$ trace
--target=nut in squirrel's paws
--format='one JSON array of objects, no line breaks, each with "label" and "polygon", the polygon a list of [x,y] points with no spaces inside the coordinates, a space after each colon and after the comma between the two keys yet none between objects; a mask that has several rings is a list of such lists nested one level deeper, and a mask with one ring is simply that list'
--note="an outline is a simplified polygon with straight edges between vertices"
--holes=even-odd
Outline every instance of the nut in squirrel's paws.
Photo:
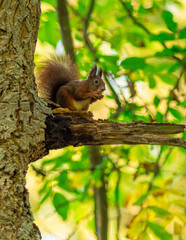
[{"label": "nut in squirrel's paws", "polygon": [[96,100],[97,99],[102,99],[103,97],[102,93],[101,93],[96,92],[92,93],[92,98]]}]

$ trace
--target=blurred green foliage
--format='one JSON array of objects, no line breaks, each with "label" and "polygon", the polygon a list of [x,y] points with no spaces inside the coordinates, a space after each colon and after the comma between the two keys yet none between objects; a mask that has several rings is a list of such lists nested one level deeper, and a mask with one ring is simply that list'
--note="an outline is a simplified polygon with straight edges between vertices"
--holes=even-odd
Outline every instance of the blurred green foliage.
[{"label": "blurred green foliage", "polygon": [[[88,36],[96,51],[93,53],[84,42],[83,29],[84,20],[91,1],[85,0],[69,1],[68,6],[72,34],[74,41],[76,58],[81,77],[86,76],[95,58],[99,59],[98,63],[103,69],[118,96],[122,110],[118,111],[119,103],[110,109],[110,119],[120,121],[142,120],[146,122],[164,122],[183,123],[185,102],[184,97],[184,79],[186,66],[185,49],[186,30],[185,23],[179,16],[186,7],[182,1],[172,0],[150,0],[144,1],[108,0],[96,1],[88,26]],[[185,153],[183,149],[164,146],[101,146],[100,151],[104,161],[94,169],[91,168],[87,147],[75,148],[71,147],[64,149],[60,155],[46,160],[42,160],[39,167],[44,173],[42,178],[43,185],[39,193],[41,198],[39,207],[49,199],[55,210],[65,221],[72,213],[74,217],[74,224],[90,214],[90,209],[82,206],[93,206],[93,186],[101,186],[101,173],[103,169],[107,193],[109,217],[110,225],[113,221],[118,221],[119,229],[112,230],[115,234],[109,230],[109,239],[113,240],[126,239],[161,239],[165,240],[186,238],[186,219],[185,215],[186,201],[186,176]],[[47,42],[55,48],[60,39],[60,30],[55,10],[56,1],[41,0],[44,8],[41,18],[38,40],[42,43]],[[95,231],[94,222],[87,216],[87,229]],[[149,95],[149,101],[141,94],[139,88],[143,87],[144,83],[146,87],[144,94]],[[107,99],[116,100],[112,91],[107,91]],[[116,218],[116,209],[119,205],[120,216]],[[73,233],[70,239],[78,239],[78,229],[75,234],[77,238],[73,238]],[[123,210],[127,211],[128,215],[123,214]]]}]

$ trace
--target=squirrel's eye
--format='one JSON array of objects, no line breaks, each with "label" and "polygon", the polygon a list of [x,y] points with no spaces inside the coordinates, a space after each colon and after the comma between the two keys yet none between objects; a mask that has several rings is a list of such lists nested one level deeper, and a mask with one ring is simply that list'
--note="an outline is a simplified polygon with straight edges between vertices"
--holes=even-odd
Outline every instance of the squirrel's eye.
[{"label": "squirrel's eye", "polygon": [[100,82],[96,79],[95,81],[94,79],[94,83],[97,84]]}]

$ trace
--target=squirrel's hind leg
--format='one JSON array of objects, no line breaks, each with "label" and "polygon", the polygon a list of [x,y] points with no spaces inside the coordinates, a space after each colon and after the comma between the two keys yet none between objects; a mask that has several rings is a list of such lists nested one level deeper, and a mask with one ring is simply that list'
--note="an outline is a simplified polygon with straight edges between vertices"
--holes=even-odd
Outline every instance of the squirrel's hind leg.
[{"label": "squirrel's hind leg", "polygon": [[56,103],[60,105],[61,107],[71,109],[69,110],[75,111],[76,109],[73,103],[73,99],[72,95],[69,91],[67,86],[64,86],[60,87],[57,93],[56,98]]}]

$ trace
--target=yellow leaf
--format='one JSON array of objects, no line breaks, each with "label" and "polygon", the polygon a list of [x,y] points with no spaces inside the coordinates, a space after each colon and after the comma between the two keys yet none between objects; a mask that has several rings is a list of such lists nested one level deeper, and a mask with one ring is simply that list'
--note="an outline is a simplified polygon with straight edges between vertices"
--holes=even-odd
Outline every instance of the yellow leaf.
[{"label": "yellow leaf", "polygon": [[136,224],[135,225],[128,229],[127,233],[127,237],[130,238],[134,238],[138,236],[139,236],[140,233],[144,230],[145,226],[145,222],[140,222]]},{"label": "yellow leaf", "polygon": [[175,223],[174,221],[174,233],[175,235],[179,235],[181,233],[182,229],[182,225],[176,221]]}]

